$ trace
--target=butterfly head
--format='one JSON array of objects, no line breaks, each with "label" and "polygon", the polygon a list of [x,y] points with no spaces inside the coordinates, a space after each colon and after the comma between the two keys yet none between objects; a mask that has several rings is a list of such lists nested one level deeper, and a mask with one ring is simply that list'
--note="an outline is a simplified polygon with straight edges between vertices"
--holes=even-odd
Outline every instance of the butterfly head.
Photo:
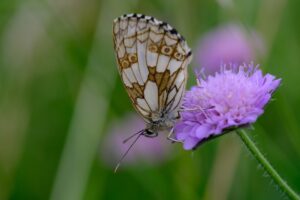
[{"label": "butterfly head", "polygon": [[[154,120],[147,124],[147,126],[143,134],[144,136],[149,137],[154,137],[158,135],[158,132],[163,131],[168,131],[173,127],[175,122],[177,119],[178,118],[174,118],[173,113],[167,115],[161,116],[161,117],[154,121]],[[173,117],[170,117],[171,116]]]}]

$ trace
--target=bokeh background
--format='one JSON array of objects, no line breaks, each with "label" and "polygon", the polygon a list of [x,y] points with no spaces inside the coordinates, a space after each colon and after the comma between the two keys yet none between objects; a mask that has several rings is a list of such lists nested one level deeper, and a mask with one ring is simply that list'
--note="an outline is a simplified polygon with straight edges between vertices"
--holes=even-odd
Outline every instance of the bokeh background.
[{"label": "bokeh background", "polygon": [[[207,1],[199,0],[150,0],[146,1],[132,0],[125,1],[119,0],[1,0],[0,5],[0,199],[50,199],[54,200],[101,199],[287,199],[286,195],[277,187],[243,146],[239,138],[233,134],[229,134],[204,144],[194,152],[184,151],[180,145],[167,145],[164,137],[160,138],[158,144],[146,143],[137,147],[120,168],[117,174],[112,173],[116,160],[124,151],[120,140],[108,137],[118,133],[122,139],[128,137],[128,131],[135,131],[143,125],[136,116],[118,75],[113,49],[111,30],[113,19],[124,13],[136,12],[151,15],[168,22],[179,30],[195,53],[208,33],[228,24],[235,24],[242,28],[249,34],[254,31],[260,35],[259,46],[251,60],[262,65],[263,70],[282,78],[282,84],[274,96],[274,100],[268,105],[264,114],[249,132],[263,152],[282,176],[296,191],[300,192],[300,91],[299,87],[300,65],[300,37],[299,14],[300,0],[255,0],[249,1],[227,0]],[[195,83],[194,69],[200,66],[197,53],[189,69],[190,73],[188,87]]]}]

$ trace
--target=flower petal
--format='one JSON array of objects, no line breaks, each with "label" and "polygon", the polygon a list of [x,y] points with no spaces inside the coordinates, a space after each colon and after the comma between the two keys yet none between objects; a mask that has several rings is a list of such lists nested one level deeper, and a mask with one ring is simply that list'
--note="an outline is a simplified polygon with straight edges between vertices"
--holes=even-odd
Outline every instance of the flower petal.
[{"label": "flower petal", "polygon": [[209,126],[207,125],[202,125],[198,127],[197,127],[195,136],[199,139],[201,139],[205,138],[209,136],[209,131],[208,133],[209,129]]},{"label": "flower petal", "polygon": [[199,141],[199,139],[192,137],[188,137],[184,142],[184,146],[183,146],[185,150],[190,150],[194,148],[196,146]]}]

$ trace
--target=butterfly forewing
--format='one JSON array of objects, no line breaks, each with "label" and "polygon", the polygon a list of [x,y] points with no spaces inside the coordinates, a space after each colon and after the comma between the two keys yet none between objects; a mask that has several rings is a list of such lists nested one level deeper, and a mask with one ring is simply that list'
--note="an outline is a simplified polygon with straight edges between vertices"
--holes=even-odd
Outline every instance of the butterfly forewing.
[{"label": "butterfly forewing", "polygon": [[191,60],[191,51],[182,36],[173,28],[169,24],[160,21],[152,17],[139,14],[127,14],[115,19],[113,25],[113,30],[114,46],[120,75],[129,96],[137,112],[142,115],[146,122],[153,122],[156,115],[163,112],[166,113],[177,112],[184,92],[187,78],[187,66]]}]

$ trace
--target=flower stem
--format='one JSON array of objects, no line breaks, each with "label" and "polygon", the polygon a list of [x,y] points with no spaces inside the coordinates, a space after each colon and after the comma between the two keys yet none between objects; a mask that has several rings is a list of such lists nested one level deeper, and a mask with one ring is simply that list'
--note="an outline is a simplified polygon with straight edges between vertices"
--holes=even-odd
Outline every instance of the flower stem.
[{"label": "flower stem", "polygon": [[247,134],[245,130],[241,129],[237,129],[236,131],[248,149],[256,159],[263,167],[272,178],[275,182],[280,188],[283,191],[288,195],[290,199],[297,200],[299,200],[300,198],[296,192],[287,184],[264,156],[261,152],[257,147],[253,141]]}]

